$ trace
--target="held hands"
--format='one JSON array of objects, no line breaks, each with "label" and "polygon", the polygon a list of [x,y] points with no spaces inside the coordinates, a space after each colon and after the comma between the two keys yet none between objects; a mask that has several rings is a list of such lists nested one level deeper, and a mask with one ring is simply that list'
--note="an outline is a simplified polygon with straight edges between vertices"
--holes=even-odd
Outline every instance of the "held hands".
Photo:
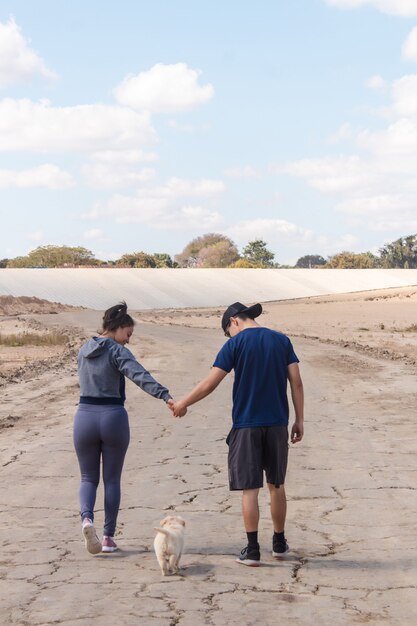
[{"label": "held hands", "polygon": [[304,433],[304,426],[303,422],[295,421],[292,427],[291,434],[291,442],[294,444],[301,441],[303,437]]},{"label": "held hands", "polygon": [[174,418],[175,417],[182,417],[187,413],[187,409],[186,407],[181,405],[181,402],[177,401],[176,403],[173,399],[169,399],[166,404],[171,411]]}]

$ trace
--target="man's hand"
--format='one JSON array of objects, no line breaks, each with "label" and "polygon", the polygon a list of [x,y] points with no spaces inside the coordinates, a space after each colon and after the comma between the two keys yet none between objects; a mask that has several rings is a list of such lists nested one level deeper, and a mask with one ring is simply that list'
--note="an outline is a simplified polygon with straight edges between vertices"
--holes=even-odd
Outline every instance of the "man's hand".
[{"label": "man's hand", "polygon": [[301,441],[303,437],[304,433],[304,423],[296,420],[293,425],[292,427],[291,434],[291,442],[294,444]]}]

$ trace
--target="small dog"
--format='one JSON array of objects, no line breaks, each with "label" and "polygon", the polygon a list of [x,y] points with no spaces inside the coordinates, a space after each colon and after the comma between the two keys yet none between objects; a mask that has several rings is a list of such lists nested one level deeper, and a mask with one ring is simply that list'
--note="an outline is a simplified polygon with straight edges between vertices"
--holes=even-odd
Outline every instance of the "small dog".
[{"label": "small dog", "polygon": [[185,522],[183,518],[179,516],[168,516],[160,521],[160,527],[155,527],[157,534],[154,541],[154,550],[163,576],[179,573],[179,562],[184,549],[184,532]]}]

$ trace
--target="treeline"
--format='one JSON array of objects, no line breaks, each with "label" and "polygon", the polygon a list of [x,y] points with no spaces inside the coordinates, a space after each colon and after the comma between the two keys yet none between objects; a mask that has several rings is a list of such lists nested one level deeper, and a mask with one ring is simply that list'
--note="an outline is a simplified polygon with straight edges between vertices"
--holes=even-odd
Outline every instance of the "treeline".
[{"label": "treeline", "polygon": [[194,239],[187,244],[182,252],[172,257],[166,253],[131,252],[125,254],[115,261],[105,261],[97,259],[91,251],[83,247],[56,246],[50,245],[38,247],[25,256],[0,260],[0,268],[41,268],[96,267],[153,268],[314,268],[360,269],[387,268],[417,268],[417,234],[400,238],[383,246],[376,255],[370,252],[357,253],[344,251],[327,258],[317,254],[301,256],[294,266],[282,265],[275,260],[275,254],[268,249],[266,242],[261,239],[251,240],[240,252],[234,242],[226,236],[216,233],[209,233]]}]

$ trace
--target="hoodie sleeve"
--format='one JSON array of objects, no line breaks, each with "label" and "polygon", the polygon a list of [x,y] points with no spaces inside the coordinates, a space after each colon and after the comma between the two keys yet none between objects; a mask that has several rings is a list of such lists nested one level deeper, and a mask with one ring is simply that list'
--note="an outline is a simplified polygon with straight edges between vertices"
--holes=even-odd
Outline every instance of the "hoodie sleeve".
[{"label": "hoodie sleeve", "polygon": [[155,380],[149,372],[139,363],[131,352],[126,348],[122,346],[115,349],[113,355],[113,360],[115,365],[119,371],[131,380],[143,390],[149,394],[156,398],[163,399],[165,402],[171,398],[168,389],[163,386]]}]

